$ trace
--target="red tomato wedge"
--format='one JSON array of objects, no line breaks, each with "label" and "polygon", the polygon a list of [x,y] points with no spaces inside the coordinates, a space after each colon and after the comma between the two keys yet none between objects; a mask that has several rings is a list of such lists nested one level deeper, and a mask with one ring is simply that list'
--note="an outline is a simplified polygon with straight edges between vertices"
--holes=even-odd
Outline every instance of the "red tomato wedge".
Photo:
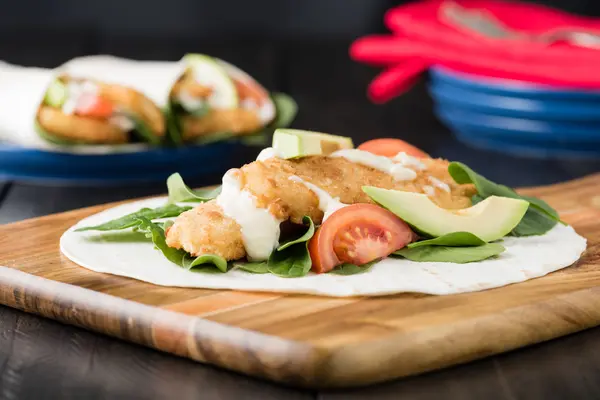
[{"label": "red tomato wedge", "polygon": [[381,139],[376,139],[365,142],[358,146],[358,149],[370,152],[377,155],[389,157],[395,157],[398,153],[403,152],[411,156],[421,158],[429,158],[429,155],[416,147],[402,140],[393,138],[383,138]]},{"label": "red tomato wedge", "polygon": [[79,98],[76,105],[75,112],[77,115],[101,119],[111,117],[114,111],[114,105],[98,95],[85,93]]},{"label": "red tomato wedge", "polygon": [[361,265],[377,259],[385,257],[397,250],[402,248],[414,240],[415,235],[407,224],[391,212],[381,207],[370,204],[355,204],[340,209],[332,214],[318,229],[309,243],[309,251],[313,265],[312,270],[317,273],[328,272],[338,265],[345,263]]},{"label": "red tomato wedge", "polygon": [[256,104],[260,106],[265,103],[268,99],[269,95],[264,89],[255,83],[250,81],[234,80],[234,83],[238,92],[238,94],[241,100],[250,99],[255,100]]}]

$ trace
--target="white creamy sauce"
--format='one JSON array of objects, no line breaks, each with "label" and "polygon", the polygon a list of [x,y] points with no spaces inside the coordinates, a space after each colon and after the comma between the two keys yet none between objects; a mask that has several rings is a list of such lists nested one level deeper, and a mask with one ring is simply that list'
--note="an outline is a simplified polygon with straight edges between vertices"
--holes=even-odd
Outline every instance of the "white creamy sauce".
[{"label": "white creamy sauce", "polygon": [[77,106],[80,103],[83,96],[90,96],[90,98],[95,97],[98,93],[98,89],[97,85],[92,82],[88,81],[82,82],[69,82],[67,85],[67,98],[65,102],[62,107],[63,113],[70,115],[74,113]]},{"label": "white creamy sauce", "polygon": [[269,101],[264,102],[261,107],[257,110],[258,112],[259,119],[264,123],[262,124],[267,124],[273,120],[276,113],[276,111],[274,103],[269,99]]},{"label": "white creamy sauce", "polygon": [[391,158],[380,156],[365,151],[354,149],[345,149],[343,150],[339,150],[331,154],[332,157],[342,157],[350,161],[377,169],[390,175],[396,180],[401,181],[407,181],[414,180],[417,175],[415,171],[399,163],[395,163]]},{"label": "white creamy sauce", "polygon": [[445,191],[449,193],[451,191],[449,185],[438,179],[432,176],[429,176],[428,179],[433,186]]},{"label": "white creamy sauce", "polygon": [[426,185],[425,184],[422,188],[424,192],[427,196],[431,197],[435,196],[435,190],[432,186]]},{"label": "white creamy sauce", "polygon": [[319,209],[324,212],[323,222],[336,211],[344,207],[348,206],[348,204],[341,203],[338,198],[334,198],[325,191],[317,186],[309,182],[304,181],[304,180],[297,176],[291,176],[289,179],[295,182],[302,183],[312,191],[318,197],[319,201]]},{"label": "white creamy sauce", "polygon": [[279,246],[280,226],[281,221],[276,218],[266,209],[262,208],[258,208],[255,204],[253,195],[247,191],[241,190],[240,183],[230,170],[223,176],[222,183],[222,190],[216,201],[219,206],[223,209],[223,213],[228,217],[236,221],[240,226],[245,249],[249,259],[255,261],[266,260],[275,248]]},{"label": "white creamy sauce", "polygon": [[218,63],[222,66],[233,79],[237,80],[249,85],[255,85],[259,87],[264,91],[265,97],[261,104],[257,104],[252,100],[251,100],[256,106],[250,106],[250,102],[246,103],[244,99],[242,102],[241,107],[247,107],[256,111],[261,122],[266,125],[274,119],[277,113],[275,105],[264,88],[252,77],[245,72],[233,65],[223,60],[217,59]]},{"label": "white creamy sauce", "polygon": [[412,167],[418,170],[425,170],[427,169],[426,165],[417,158],[409,155],[404,152],[399,152],[393,159],[394,161],[404,166],[408,167]]},{"label": "white creamy sauce", "polygon": [[281,156],[273,147],[269,147],[262,150],[257,157],[256,161],[265,161],[269,159],[276,158],[281,158]]},{"label": "white creamy sauce", "polygon": [[193,73],[195,81],[201,85],[213,89],[207,100],[210,106],[215,108],[230,109],[231,108],[231,99],[228,97],[229,91],[219,90],[218,83],[218,79],[221,77],[216,77],[215,74],[214,68],[203,63],[194,64]]}]

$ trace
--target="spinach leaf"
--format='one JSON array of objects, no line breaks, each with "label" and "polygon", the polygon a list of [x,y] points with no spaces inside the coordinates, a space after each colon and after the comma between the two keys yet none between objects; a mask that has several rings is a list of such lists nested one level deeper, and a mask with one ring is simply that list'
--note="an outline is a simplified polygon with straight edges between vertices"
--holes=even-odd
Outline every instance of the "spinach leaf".
[{"label": "spinach leaf", "polygon": [[245,262],[240,262],[238,263],[234,263],[233,266],[247,272],[258,274],[264,274],[269,273],[268,267],[268,263],[266,262],[251,262],[243,263]]},{"label": "spinach leaf", "polygon": [[329,273],[340,275],[352,275],[364,273],[370,270],[371,266],[379,260],[375,260],[368,263],[359,266],[357,265],[347,263],[338,266],[333,269]]},{"label": "spinach leaf", "polygon": [[195,258],[189,255],[186,251],[169,247],[166,242],[165,231],[160,225],[152,222],[147,218],[138,216],[137,221],[136,230],[145,233],[147,237],[151,239],[155,247],[170,261],[177,265],[190,270],[200,267],[199,272],[208,273],[222,273],[227,272],[228,268],[227,260],[219,256],[210,254],[201,255]]},{"label": "spinach leaf", "polygon": [[136,220],[137,229],[147,234],[148,237],[151,238],[153,243],[157,249],[161,251],[164,256],[170,261],[180,266],[187,265],[189,256],[184,250],[172,248],[167,245],[164,231],[161,226],[152,222],[147,217],[138,217]]},{"label": "spinach leaf", "polygon": [[267,267],[269,272],[282,277],[298,277],[305,276],[311,269],[312,263],[307,246],[309,241],[314,234],[314,223],[310,217],[304,216],[303,222],[308,225],[307,231],[298,238],[289,241],[282,245],[271,254],[267,263]]},{"label": "spinach leaf", "polygon": [[519,224],[512,230],[511,235],[518,236],[528,236],[541,235],[545,233],[555,226],[560,220],[556,211],[542,200],[528,196],[522,196],[518,194],[512,189],[506,186],[495,183],[476,173],[467,166],[458,162],[451,162],[448,168],[449,173],[457,183],[462,184],[473,183],[477,189],[478,195],[474,200],[475,203],[493,195],[498,196],[526,200],[530,205],[525,215]]},{"label": "spinach leaf", "polygon": [[174,173],[167,179],[168,197],[168,203],[172,204],[178,202],[205,202],[215,198],[221,193],[221,186],[214,189],[193,190],[186,185],[179,173]]},{"label": "spinach leaf", "polygon": [[483,245],[487,243],[475,235],[471,233],[467,232],[454,232],[435,238],[411,243],[406,247],[410,248],[414,248],[422,246],[444,246],[457,247],[478,246]]},{"label": "spinach leaf", "polygon": [[412,261],[421,262],[439,262],[466,263],[480,261],[502,253],[506,250],[502,245],[495,243],[488,243],[480,246],[464,247],[438,246],[423,246],[410,248],[406,247],[393,253],[393,255],[401,256]]},{"label": "spinach leaf", "polygon": [[290,247],[283,251],[274,251],[269,258],[267,265],[268,271],[273,274],[283,277],[301,277],[306,275],[311,269],[312,263],[307,247],[307,243],[301,243]]},{"label": "spinach leaf", "polygon": [[296,239],[290,240],[283,244],[278,247],[276,251],[281,251],[295,244],[307,242],[311,239],[315,231],[315,227],[313,222],[311,218],[307,216],[303,216],[303,224],[309,226],[307,231],[303,235]]},{"label": "spinach leaf", "polygon": [[228,271],[228,263],[224,258],[217,255],[209,254],[204,254],[199,256],[194,259],[188,264],[184,265],[187,269],[192,269],[196,267],[203,266],[203,272],[207,272],[210,271],[205,268],[214,266],[220,272],[224,273]]},{"label": "spinach leaf", "polygon": [[99,231],[119,230],[137,226],[139,223],[138,219],[141,217],[151,220],[162,218],[175,217],[186,211],[191,209],[193,207],[180,206],[173,204],[168,204],[168,205],[154,209],[144,208],[138,211],[96,226],[86,227],[77,229],[76,232],[88,231],[92,230]]}]

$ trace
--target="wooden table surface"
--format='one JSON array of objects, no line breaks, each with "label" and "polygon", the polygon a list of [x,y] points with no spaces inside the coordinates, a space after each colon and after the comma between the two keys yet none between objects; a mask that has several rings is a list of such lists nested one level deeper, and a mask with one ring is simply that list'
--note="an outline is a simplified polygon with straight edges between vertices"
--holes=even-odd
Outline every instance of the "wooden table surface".
[{"label": "wooden table surface", "polygon": [[[177,399],[361,399],[600,399],[600,327],[567,337],[458,367],[376,386],[347,391],[317,392],[284,387],[196,363],[0,306],[0,399],[82,398]],[[293,94],[300,106],[300,114],[293,126],[353,136],[356,142],[376,137],[393,136],[405,138],[433,155],[462,161],[491,179],[513,186],[541,185],[567,180],[600,171],[600,161],[526,159],[470,149],[454,140],[445,127],[434,119],[424,85],[419,85],[407,95],[384,106],[371,105],[364,96],[365,86],[375,73],[372,69],[354,64],[347,59],[347,42],[327,43],[308,41],[283,44],[273,43],[154,43],[120,40],[97,44],[94,51],[132,57],[176,59],[185,51],[202,51],[222,57],[243,67],[271,88]],[[73,187],[0,181],[0,224],[85,206],[165,192],[164,184],[129,185],[125,187]],[[13,60],[52,66],[80,53],[82,47],[69,35],[69,46],[55,47],[61,41],[48,39],[44,53],[38,58],[20,47],[12,50]],[[192,182],[197,186],[218,183],[219,176],[213,176]],[[258,151],[250,150],[240,156],[240,163],[253,159]]]}]

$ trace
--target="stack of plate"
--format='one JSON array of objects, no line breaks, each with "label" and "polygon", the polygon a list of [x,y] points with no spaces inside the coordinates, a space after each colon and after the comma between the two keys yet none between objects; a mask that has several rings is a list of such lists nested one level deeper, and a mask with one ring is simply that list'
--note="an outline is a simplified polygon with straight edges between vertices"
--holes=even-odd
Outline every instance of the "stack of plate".
[{"label": "stack of plate", "polygon": [[431,68],[431,78],[429,90],[435,104],[435,113],[453,132],[459,140],[471,146],[521,155],[543,157],[583,157],[600,158],[600,91],[573,90],[533,84],[529,82],[506,80],[466,74],[440,67]]}]

